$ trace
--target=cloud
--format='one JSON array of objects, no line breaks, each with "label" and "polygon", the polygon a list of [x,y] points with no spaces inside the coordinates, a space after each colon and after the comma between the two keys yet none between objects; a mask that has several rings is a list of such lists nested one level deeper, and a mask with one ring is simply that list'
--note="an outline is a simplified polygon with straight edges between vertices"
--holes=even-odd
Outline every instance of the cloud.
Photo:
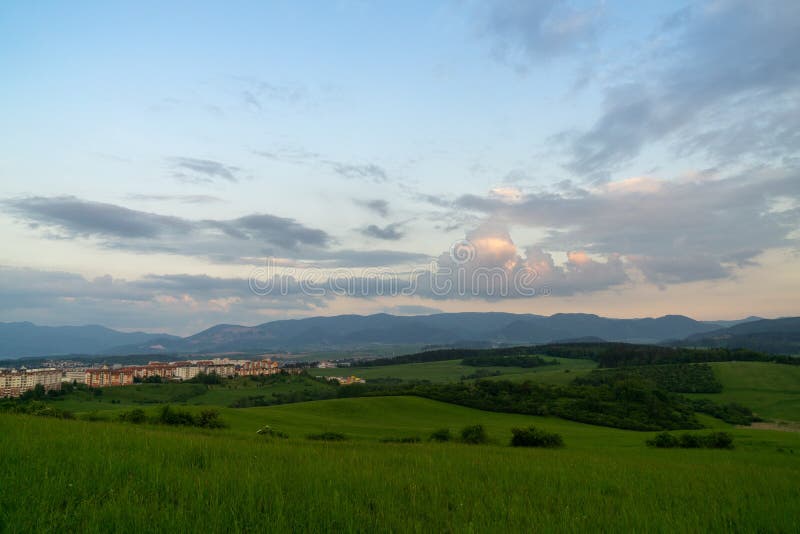
[{"label": "cloud", "polygon": [[173,177],[182,181],[194,183],[209,183],[215,180],[220,179],[236,183],[239,179],[238,174],[241,170],[240,168],[233,166],[226,165],[217,161],[202,159],[179,157],[169,159],[173,169]]},{"label": "cloud", "polygon": [[383,217],[387,216],[389,212],[389,203],[385,200],[380,199],[364,200],[359,200],[357,199],[353,202],[364,207]]},{"label": "cloud", "polygon": [[657,52],[646,57],[647,65],[632,65],[630,70],[640,75],[606,89],[603,112],[591,127],[584,131],[564,134],[570,156],[566,167],[578,175],[590,178],[599,176],[628,162],[651,143],[669,141],[683,154],[702,153],[727,163],[748,157],[772,158],[777,153],[800,150],[800,140],[793,125],[800,124],[798,100],[800,83],[800,55],[793,51],[800,49],[800,4],[791,1],[775,0],[752,2],[745,0],[719,0],[684,9],[665,26],[657,40],[661,45]]},{"label": "cloud", "polygon": [[317,313],[327,305],[327,299],[307,295],[300,291],[297,284],[287,286],[287,292],[266,297],[253,293],[247,279],[213,277],[202,275],[177,274],[157,275],[152,273],[134,281],[105,276],[89,279],[74,273],[13,268],[0,266],[0,320],[13,321],[24,319],[43,324],[102,324],[112,327],[190,334],[220,322],[252,324],[271,318],[280,318]]},{"label": "cloud", "polygon": [[570,251],[566,262],[557,265],[552,255],[538,247],[528,247],[522,253],[513,241],[507,229],[503,224],[489,221],[468,233],[465,240],[454,244],[451,250],[440,255],[435,268],[430,275],[417,279],[421,286],[420,294],[437,299],[475,299],[497,300],[508,298],[528,298],[543,294],[563,296],[599,291],[630,282],[621,257],[615,254],[605,255],[603,262],[590,257],[583,251]]},{"label": "cloud", "polygon": [[617,254],[640,269],[649,281],[660,284],[729,277],[736,267],[750,264],[763,250],[798,245],[796,232],[800,226],[800,209],[790,202],[785,209],[775,209],[782,199],[800,199],[800,169],[784,170],[761,169],[722,179],[702,178],[671,181],[640,177],[606,184],[576,195],[566,192],[544,192],[525,195],[519,202],[511,204],[490,196],[465,195],[456,200],[456,209],[480,212],[489,218],[544,231],[538,246],[552,250],[579,250],[611,257]]},{"label": "cloud", "polygon": [[166,202],[172,201],[187,204],[202,204],[224,202],[220,197],[209,195],[172,195],[150,194],[130,194],[125,197],[131,200],[145,201]]},{"label": "cloud", "polygon": [[268,102],[276,102],[282,105],[291,104],[295,105],[308,100],[309,96],[308,91],[304,86],[296,85],[277,84],[251,77],[237,77],[236,79],[241,85],[241,98],[245,105],[252,109],[260,111],[266,107]]},{"label": "cloud", "polygon": [[280,251],[291,251],[303,247],[327,247],[332,239],[324,230],[310,228],[292,219],[266,214],[254,214],[230,220],[193,220],[139,211],[111,204],[84,200],[74,197],[31,197],[20,199],[7,200],[3,202],[15,216],[32,224],[56,230],[65,238],[86,237],[102,238],[104,246],[145,251],[165,251],[189,255],[219,254],[226,250],[233,254],[244,252],[243,248],[251,247],[250,253],[257,255],[261,253],[260,245],[273,245]]},{"label": "cloud", "polygon": [[298,165],[312,165],[328,169],[346,179],[368,181],[376,183],[383,183],[389,181],[389,173],[381,166],[372,162],[364,163],[345,162],[323,157],[319,153],[296,149],[257,150],[252,153],[272,160]]},{"label": "cloud", "polygon": [[[335,239],[323,230],[309,227],[293,219],[267,214],[252,214],[232,219],[220,220],[205,219],[195,220],[134,210],[112,204],[89,201],[73,197],[31,197],[1,201],[11,215],[51,239],[94,238],[99,246],[143,253],[165,253],[208,258],[212,261],[226,263],[252,263],[267,257],[283,258],[305,262],[316,262],[325,267],[343,267],[411,264],[427,261],[427,255],[405,251],[334,249]],[[386,233],[384,239],[394,237],[390,226],[380,230]]]},{"label": "cloud", "polygon": [[296,164],[304,164],[318,162],[321,157],[319,153],[307,151],[301,148],[282,148],[273,150],[253,150],[254,154],[268,159]]},{"label": "cloud", "polygon": [[421,305],[398,305],[390,307],[384,309],[385,313],[396,315],[428,315],[442,313],[441,309],[433,307]]},{"label": "cloud", "polygon": [[31,222],[31,224],[55,227],[63,232],[67,236],[92,236],[126,238],[153,238],[166,233],[182,233],[192,230],[192,223],[181,218],[138,211],[111,204],[81,200],[75,197],[31,197],[14,200],[6,200],[4,203],[12,213]]},{"label": "cloud", "polygon": [[401,223],[393,223],[382,227],[372,224],[361,230],[361,233],[366,236],[383,240],[399,240],[404,237],[404,233],[400,231]]},{"label": "cloud", "polygon": [[345,178],[350,179],[365,180],[379,183],[388,181],[388,176],[385,170],[380,166],[372,163],[364,164],[351,164],[332,161],[327,162],[336,173]]},{"label": "cloud", "polygon": [[287,250],[293,250],[302,245],[316,247],[326,247],[331,239],[329,235],[322,230],[307,227],[289,218],[285,218],[267,214],[254,214],[227,221],[202,221],[202,223],[221,229],[227,236],[238,239],[252,241],[261,241],[273,243]]},{"label": "cloud", "polygon": [[572,7],[569,2],[562,0],[502,0],[488,3],[487,8],[481,10],[480,16],[483,32],[494,40],[494,54],[503,59],[508,59],[520,63],[535,62],[572,53],[585,48],[592,44],[598,32],[602,10],[598,7],[579,9]]}]

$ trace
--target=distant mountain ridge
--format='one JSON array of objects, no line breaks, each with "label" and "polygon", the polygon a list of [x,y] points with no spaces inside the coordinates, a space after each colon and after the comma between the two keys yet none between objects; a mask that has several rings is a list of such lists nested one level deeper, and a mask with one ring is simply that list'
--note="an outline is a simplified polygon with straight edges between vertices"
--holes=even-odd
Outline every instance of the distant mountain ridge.
[{"label": "distant mountain ridge", "polygon": [[28,322],[18,322],[0,323],[0,358],[14,358],[66,354],[92,354],[101,353],[123,345],[142,345],[155,338],[170,342],[181,339],[176,336],[139,332],[122,332],[97,325],[75,326],[41,326]]},{"label": "distant mountain ridge", "polygon": [[703,322],[679,315],[669,315],[657,318],[619,319],[579,313],[562,313],[549,316],[492,312],[466,312],[413,316],[397,316],[386,314],[336,316],[274,321],[254,326],[219,324],[187,337],[140,332],[124,333],[100,326],[56,327],[37,326],[30,323],[0,323],[0,358],[12,358],[72,354],[134,354],[244,352],[296,352],[322,350],[370,349],[380,346],[426,346],[525,345],[542,344],[568,340],[617,341],[635,343],[664,343],[703,346],[727,346],[748,337],[751,343],[773,348],[775,338],[791,344],[796,337],[800,344],[800,318],[771,320],[750,318],[739,321]]},{"label": "distant mountain ridge", "polygon": [[[198,333],[179,340],[149,340],[147,344],[157,343],[172,352],[292,351],[364,348],[379,345],[469,345],[477,343],[512,344],[536,344],[568,339],[588,338],[615,341],[654,343],[720,329],[720,324],[701,322],[683,316],[637,319],[611,319],[589,314],[558,314],[551,316],[489,312],[468,312],[464,313],[447,313],[419,316],[397,316],[385,314],[336,316],[274,321],[251,327],[236,325],[217,325]],[[123,352],[138,352],[149,350],[145,344],[117,348]]]},{"label": "distant mountain ridge", "polygon": [[739,348],[777,354],[800,354],[800,317],[789,317],[769,320],[764,319],[740,323],[730,327],[692,335],[675,344],[682,346]]}]

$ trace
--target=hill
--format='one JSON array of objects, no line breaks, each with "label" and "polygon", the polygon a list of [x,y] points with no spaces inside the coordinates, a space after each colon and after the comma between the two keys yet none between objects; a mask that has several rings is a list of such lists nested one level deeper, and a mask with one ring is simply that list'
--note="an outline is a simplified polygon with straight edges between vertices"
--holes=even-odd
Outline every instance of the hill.
[{"label": "hill", "polygon": [[739,346],[772,352],[784,352],[800,346],[799,319],[773,320],[744,320],[728,328],[722,328],[730,323],[703,322],[679,315],[669,315],[657,318],[623,319],[606,318],[591,314],[563,313],[550,316],[523,313],[448,313],[414,316],[396,316],[387,314],[335,316],[273,321],[254,326],[221,324],[184,338],[164,334],[126,333],[99,326],[39,327],[30,323],[0,323],[0,358],[12,358],[72,354],[101,354],[105,355],[234,352],[293,352],[358,350],[377,353],[383,348],[407,347],[411,350],[434,347],[486,347],[508,345],[530,345],[569,341],[596,342],[600,341],[655,344],[672,339],[673,343],[703,346]]},{"label": "hill", "polygon": [[[651,449],[643,444],[652,434],[600,428],[543,417],[491,413],[414,398],[345,399],[262,408],[223,410],[222,417],[231,427],[219,430],[180,429],[106,422],[70,421],[0,414],[0,469],[4,474],[0,503],[0,530],[12,532],[46,532],[62,528],[66,520],[77,531],[99,531],[112,524],[117,532],[171,531],[430,532],[494,531],[529,532],[532,525],[546,532],[598,531],[646,532],[661,524],[676,532],[767,531],[793,532],[800,519],[796,481],[800,474],[800,459],[787,451],[800,449],[800,434],[747,429],[730,429],[737,447],[732,451]],[[422,436],[444,426],[455,432],[470,424],[484,424],[492,444],[439,443],[393,444],[378,441],[385,437]],[[509,448],[510,428],[532,426],[562,434],[566,447],[554,450]],[[332,430],[342,432],[350,439],[342,443],[309,441],[305,435]],[[254,431],[267,423],[290,436],[285,439],[265,439]],[[49,473],[31,484],[31,473]]]},{"label": "hill", "polygon": [[[557,340],[589,338],[616,341],[656,343],[668,339],[681,339],[690,335],[719,329],[719,324],[696,321],[684,316],[669,316],[641,319],[611,319],[588,314],[557,314],[550,317],[526,314],[492,313],[447,313],[421,316],[399,316],[380,314],[364,316],[354,315],[275,321],[251,327],[238,325],[218,325],[183,339],[175,340],[155,340],[168,351],[177,352],[277,351],[299,351],[364,348],[385,345],[442,346],[478,346],[482,344],[533,344],[553,342]],[[145,344],[116,348],[117,352],[137,353],[153,351]]]},{"label": "hill", "polygon": [[72,354],[93,354],[114,350],[113,347],[133,344],[140,346],[153,347],[155,338],[168,343],[181,339],[179,337],[141,332],[121,332],[97,325],[77,326],[39,326],[29,322],[13,322],[11,323],[0,323],[0,358],[14,358]]},{"label": "hill", "polygon": [[735,348],[741,348],[777,354],[800,354],[800,317],[791,317],[770,320],[765,319],[742,323],[726,328],[691,335],[677,344],[683,346]]}]

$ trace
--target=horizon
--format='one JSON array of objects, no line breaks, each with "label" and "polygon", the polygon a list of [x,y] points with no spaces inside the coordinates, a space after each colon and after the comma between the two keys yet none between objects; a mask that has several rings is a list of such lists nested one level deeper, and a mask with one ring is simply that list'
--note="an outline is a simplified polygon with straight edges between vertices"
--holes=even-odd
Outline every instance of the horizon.
[{"label": "horizon", "polygon": [[744,322],[752,320],[766,320],[785,319],[797,317],[792,315],[771,317],[767,317],[752,315],[744,317],[728,318],[719,318],[715,320],[700,320],[685,314],[668,313],[660,316],[616,317],[579,312],[561,312],[548,315],[544,315],[529,313],[522,313],[487,311],[466,311],[464,312],[439,312],[427,314],[407,314],[403,315],[380,312],[369,314],[359,314],[319,315],[303,317],[294,317],[286,319],[275,319],[253,324],[237,323],[219,323],[211,324],[189,333],[177,333],[170,331],[160,331],[146,332],[138,329],[112,328],[99,323],[67,324],[44,324],[27,321],[0,321],[0,324],[30,324],[37,327],[55,328],[64,327],[96,327],[107,328],[124,333],[142,333],[172,335],[185,338],[219,326],[235,326],[249,328],[253,328],[277,321],[296,321],[308,319],[341,317],[345,316],[366,317],[378,315],[386,315],[394,317],[428,317],[433,315],[464,314],[508,314],[522,316],[535,316],[545,318],[550,318],[557,315],[591,315],[602,319],[621,320],[663,319],[669,317],[680,317],[703,323]]},{"label": "horizon", "polygon": [[785,51],[800,50],[800,4],[788,1],[693,1],[681,6],[599,1],[495,2],[445,0],[389,6],[350,1],[331,3],[193,3],[188,18],[185,6],[143,2],[122,5],[9,3],[0,7],[0,64],[5,67],[0,102],[5,131],[0,148],[0,321],[56,325],[98,324],[121,331],[162,331],[185,336],[217,324],[253,324],[318,316],[495,312],[537,314],[586,313],[623,319],[681,315],[704,321],[797,316],[800,274],[800,55]]}]

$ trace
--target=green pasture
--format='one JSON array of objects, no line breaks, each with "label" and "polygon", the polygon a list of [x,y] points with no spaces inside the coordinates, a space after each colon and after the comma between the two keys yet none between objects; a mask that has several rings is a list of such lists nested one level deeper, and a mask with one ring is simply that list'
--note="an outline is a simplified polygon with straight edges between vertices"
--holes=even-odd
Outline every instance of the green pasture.
[{"label": "green pasture", "polygon": [[548,360],[556,359],[560,365],[530,368],[514,367],[475,367],[461,364],[462,359],[433,362],[379,366],[335,368],[331,369],[311,369],[310,373],[316,376],[347,376],[354,375],[364,379],[397,378],[404,380],[427,380],[433,382],[449,382],[456,381],[480,371],[489,373],[500,372],[501,376],[491,378],[513,380],[529,380],[537,382],[561,384],[569,382],[576,376],[596,367],[596,363],[589,360],[543,357]]},{"label": "green pasture", "polygon": [[[229,429],[205,430],[0,414],[0,532],[80,531],[85,532],[223,532],[240,531],[275,532],[596,532],[793,532],[800,520],[800,433],[730,428],[737,446],[734,450],[656,450],[643,445],[652,434],[618,430],[547,418],[485,412],[419,398],[388,397],[331,400],[246,409],[220,409]],[[436,428],[449,427],[455,433],[468,424],[484,424],[492,441],[488,446],[454,443],[380,444],[380,438],[425,435]],[[511,427],[532,425],[563,435],[566,447],[554,450],[509,448]],[[337,430],[351,439],[340,443],[311,442],[306,434]],[[266,423],[289,435],[289,439],[265,438],[255,431]]]},{"label": "green pasture", "polygon": [[720,362],[711,364],[715,374],[723,385],[723,392],[716,394],[696,394],[687,396],[699,398],[707,398],[719,403],[735,402],[748,407],[763,418],[800,422],[800,366],[758,362]]}]

